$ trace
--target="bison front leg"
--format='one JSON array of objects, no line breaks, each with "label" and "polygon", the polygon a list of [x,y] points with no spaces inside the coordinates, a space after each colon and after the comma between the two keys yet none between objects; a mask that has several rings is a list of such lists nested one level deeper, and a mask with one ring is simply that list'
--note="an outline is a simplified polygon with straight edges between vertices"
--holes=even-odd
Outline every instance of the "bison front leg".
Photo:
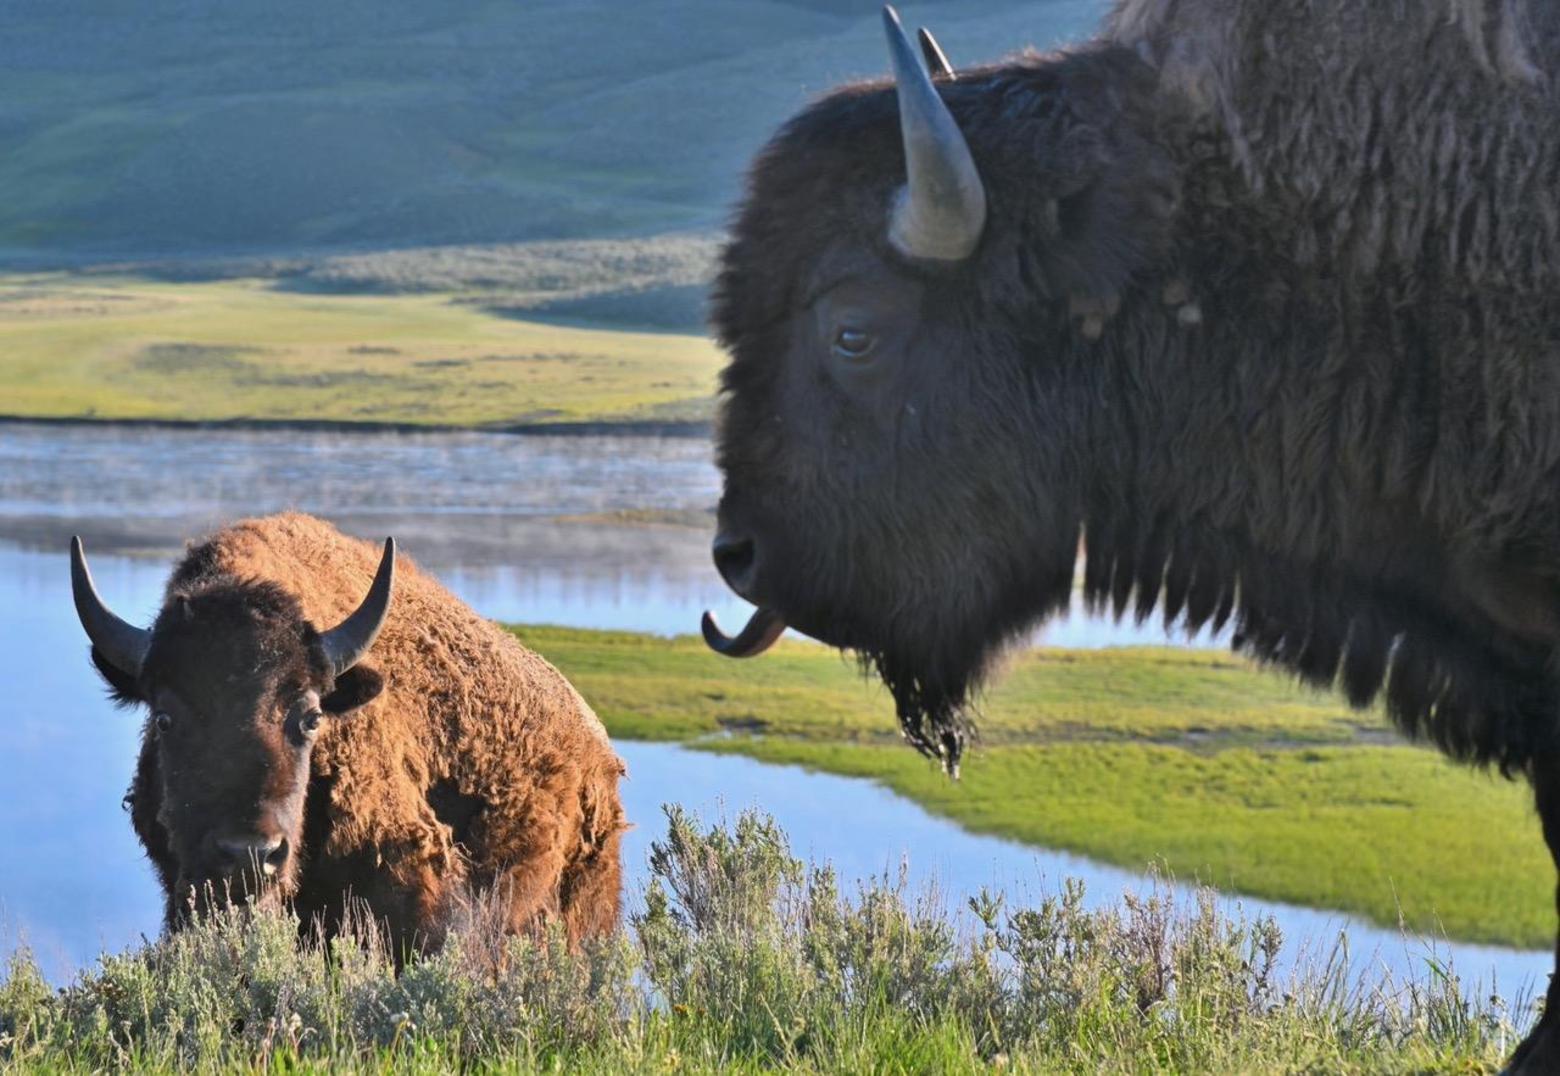
[{"label": "bison front leg", "polygon": [[[1541,1018],[1513,1055],[1506,1069],[1507,1073],[1560,1073],[1560,936],[1557,936],[1557,971],[1552,973]],[[1560,871],[1560,754],[1548,753],[1535,757],[1530,766],[1536,804],[1546,843],[1557,866]],[[1557,912],[1560,912],[1560,885],[1557,885]]]}]

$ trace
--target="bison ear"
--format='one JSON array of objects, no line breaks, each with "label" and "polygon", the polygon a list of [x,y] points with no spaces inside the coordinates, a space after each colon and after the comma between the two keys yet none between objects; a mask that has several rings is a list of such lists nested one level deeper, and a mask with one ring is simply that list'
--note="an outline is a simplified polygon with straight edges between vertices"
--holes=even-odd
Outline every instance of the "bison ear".
[{"label": "bison ear", "polygon": [[137,678],[124,672],[108,660],[96,647],[91,647],[90,660],[107,686],[110,699],[116,706],[129,707],[145,702]]},{"label": "bison ear", "polygon": [[324,712],[334,715],[344,715],[365,705],[380,695],[385,685],[383,676],[371,667],[358,664],[337,677],[333,688],[321,701],[321,707]]}]

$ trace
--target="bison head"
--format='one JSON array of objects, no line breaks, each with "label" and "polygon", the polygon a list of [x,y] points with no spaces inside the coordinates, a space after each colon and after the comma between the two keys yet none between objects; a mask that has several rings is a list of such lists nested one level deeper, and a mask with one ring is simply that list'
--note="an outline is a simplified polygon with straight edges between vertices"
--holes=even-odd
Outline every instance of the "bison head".
[{"label": "bison head", "polygon": [[1142,115],[1150,77],[1141,59],[1120,48],[1014,62],[953,77],[923,32],[937,78],[925,74],[891,8],[884,12],[896,81],[840,89],[790,122],[758,158],[723,258],[712,319],[731,360],[724,373],[717,459],[726,479],[713,555],[725,580],[760,610],[738,636],[729,639],[707,615],[704,634],[714,649],[738,657],[760,652],[788,626],[863,656],[891,688],[906,738],[953,768],[962,749],[967,695],[1004,641],[1067,605],[1085,510],[1083,476],[1097,473],[1096,436],[1107,377],[1093,352],[1104,323],[1165,252],[1177,197],[1175,173]]},{"label": "bison head", "polygon": [[138,828],[156,833],[150,842],[170,895],[170,921],[214,898],[290,896],[294,891],[313,747],[327,725],[377,697],[384,686],[380,674],[360,662],[372,645],[388,614],[394,573],[394,543],[390,539],[366,599],[342,624],[322,632],[309,623],[295,597],[273,583],[234,580],[224,575],[175,581],[152,628],[140,629],[118,618],[97,595],[79,539],[72,539],[72,578],[75,609],[92,643],[92,660],[120,704],[145,706],[150,711],[135,796],[148,795],[149,803],[135,802]]}]

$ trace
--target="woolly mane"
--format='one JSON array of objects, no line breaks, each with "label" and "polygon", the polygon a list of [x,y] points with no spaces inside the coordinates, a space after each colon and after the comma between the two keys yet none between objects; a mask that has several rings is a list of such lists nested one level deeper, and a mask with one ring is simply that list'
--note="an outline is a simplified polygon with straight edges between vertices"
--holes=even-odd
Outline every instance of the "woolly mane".
[{"label": "woolly mane", "polygon": [[1108,22],[1107,37],[1134,50],[1158,69],[1164,90],[1179,97],[1223,144],[1220,155],[1236,166],[1239,178],[1275,215],[1294,220],[1292,255],[1299,264],[1346,266],[1363,275],[1390,264],[1421,266],[1426,255],[1469,281],[1544,290],[1560,283],[1560,216],[1553,200],[1560,178],[1560,141],[1554,137],[1555,85],[1535,58],[1552,56],[1560,42],[1560,14],[1553,5],[1514,0],[1277,3],[1261,0],[1124,0]]},{"label": "woolly mane", "polygon": [[[1453,595],[1458,557],[1531,565],[1547,579],[1560,544],[1555,518],[1560,378],[1552,341],[1560,316],[1560,156],[1553,86],[1533,58],[1553,54],[1560,30],[1553,7],[1516,2],[1251,4],[1241,0],[1127,1],[1111,17],[1107,35],[1147,57],[1188,110],[1175,147],[1183,167],[1185,208],[1173,267],[1210,322],[1194,345],[1170,339],[1162,349],[1134,347],[1129,316],[1110,350],[1125,369],[1145,377],[1213,352],[1218,375],[1171,394],[1172,417],[1142,415],[1146,426],[1190,431],[1200,421],[1239,430],[1173,462],[1140,458],[1132,515],[1111,504],[1094,508],[1086,592],[1097,605],[1143,612],[1161,599],[1167,621],[1182,612],[1192,627],[1234,618],[1236,647],[1326,687],[1340,682],[1352,704],[1365,705],[1384,689],[1388,712],[1408,735],[1428,738],[1456,757],[1514,770],[1554,742],[1557,699],[1547,668],[1550,646],[1513,637]],[[1364,522],[1349,518],[1361,498],[1381,507],[1381,518]],[[1209,481],[1232,470],[1250,479],[1216,490]],[[1393,548],[1400,562],[1366,552],[1373,543]],[[1439,536],[1418,544],[1398,528]]]}]

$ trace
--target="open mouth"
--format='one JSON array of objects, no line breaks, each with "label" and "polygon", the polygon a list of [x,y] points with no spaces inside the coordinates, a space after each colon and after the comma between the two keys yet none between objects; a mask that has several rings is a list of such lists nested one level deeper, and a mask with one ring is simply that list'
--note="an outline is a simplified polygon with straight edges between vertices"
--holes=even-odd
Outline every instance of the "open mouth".
[{"label": "open mouth", "polygon": [[701,629],[707,645],[718,654],[734,658],[748,658],[757,656],[770,649],[786,629],[785,619],[777,612],[761,606],[752,614],[747,623],[736,636],[727,636],[722,630],[713,614],[707,610],[702,616]]}]

